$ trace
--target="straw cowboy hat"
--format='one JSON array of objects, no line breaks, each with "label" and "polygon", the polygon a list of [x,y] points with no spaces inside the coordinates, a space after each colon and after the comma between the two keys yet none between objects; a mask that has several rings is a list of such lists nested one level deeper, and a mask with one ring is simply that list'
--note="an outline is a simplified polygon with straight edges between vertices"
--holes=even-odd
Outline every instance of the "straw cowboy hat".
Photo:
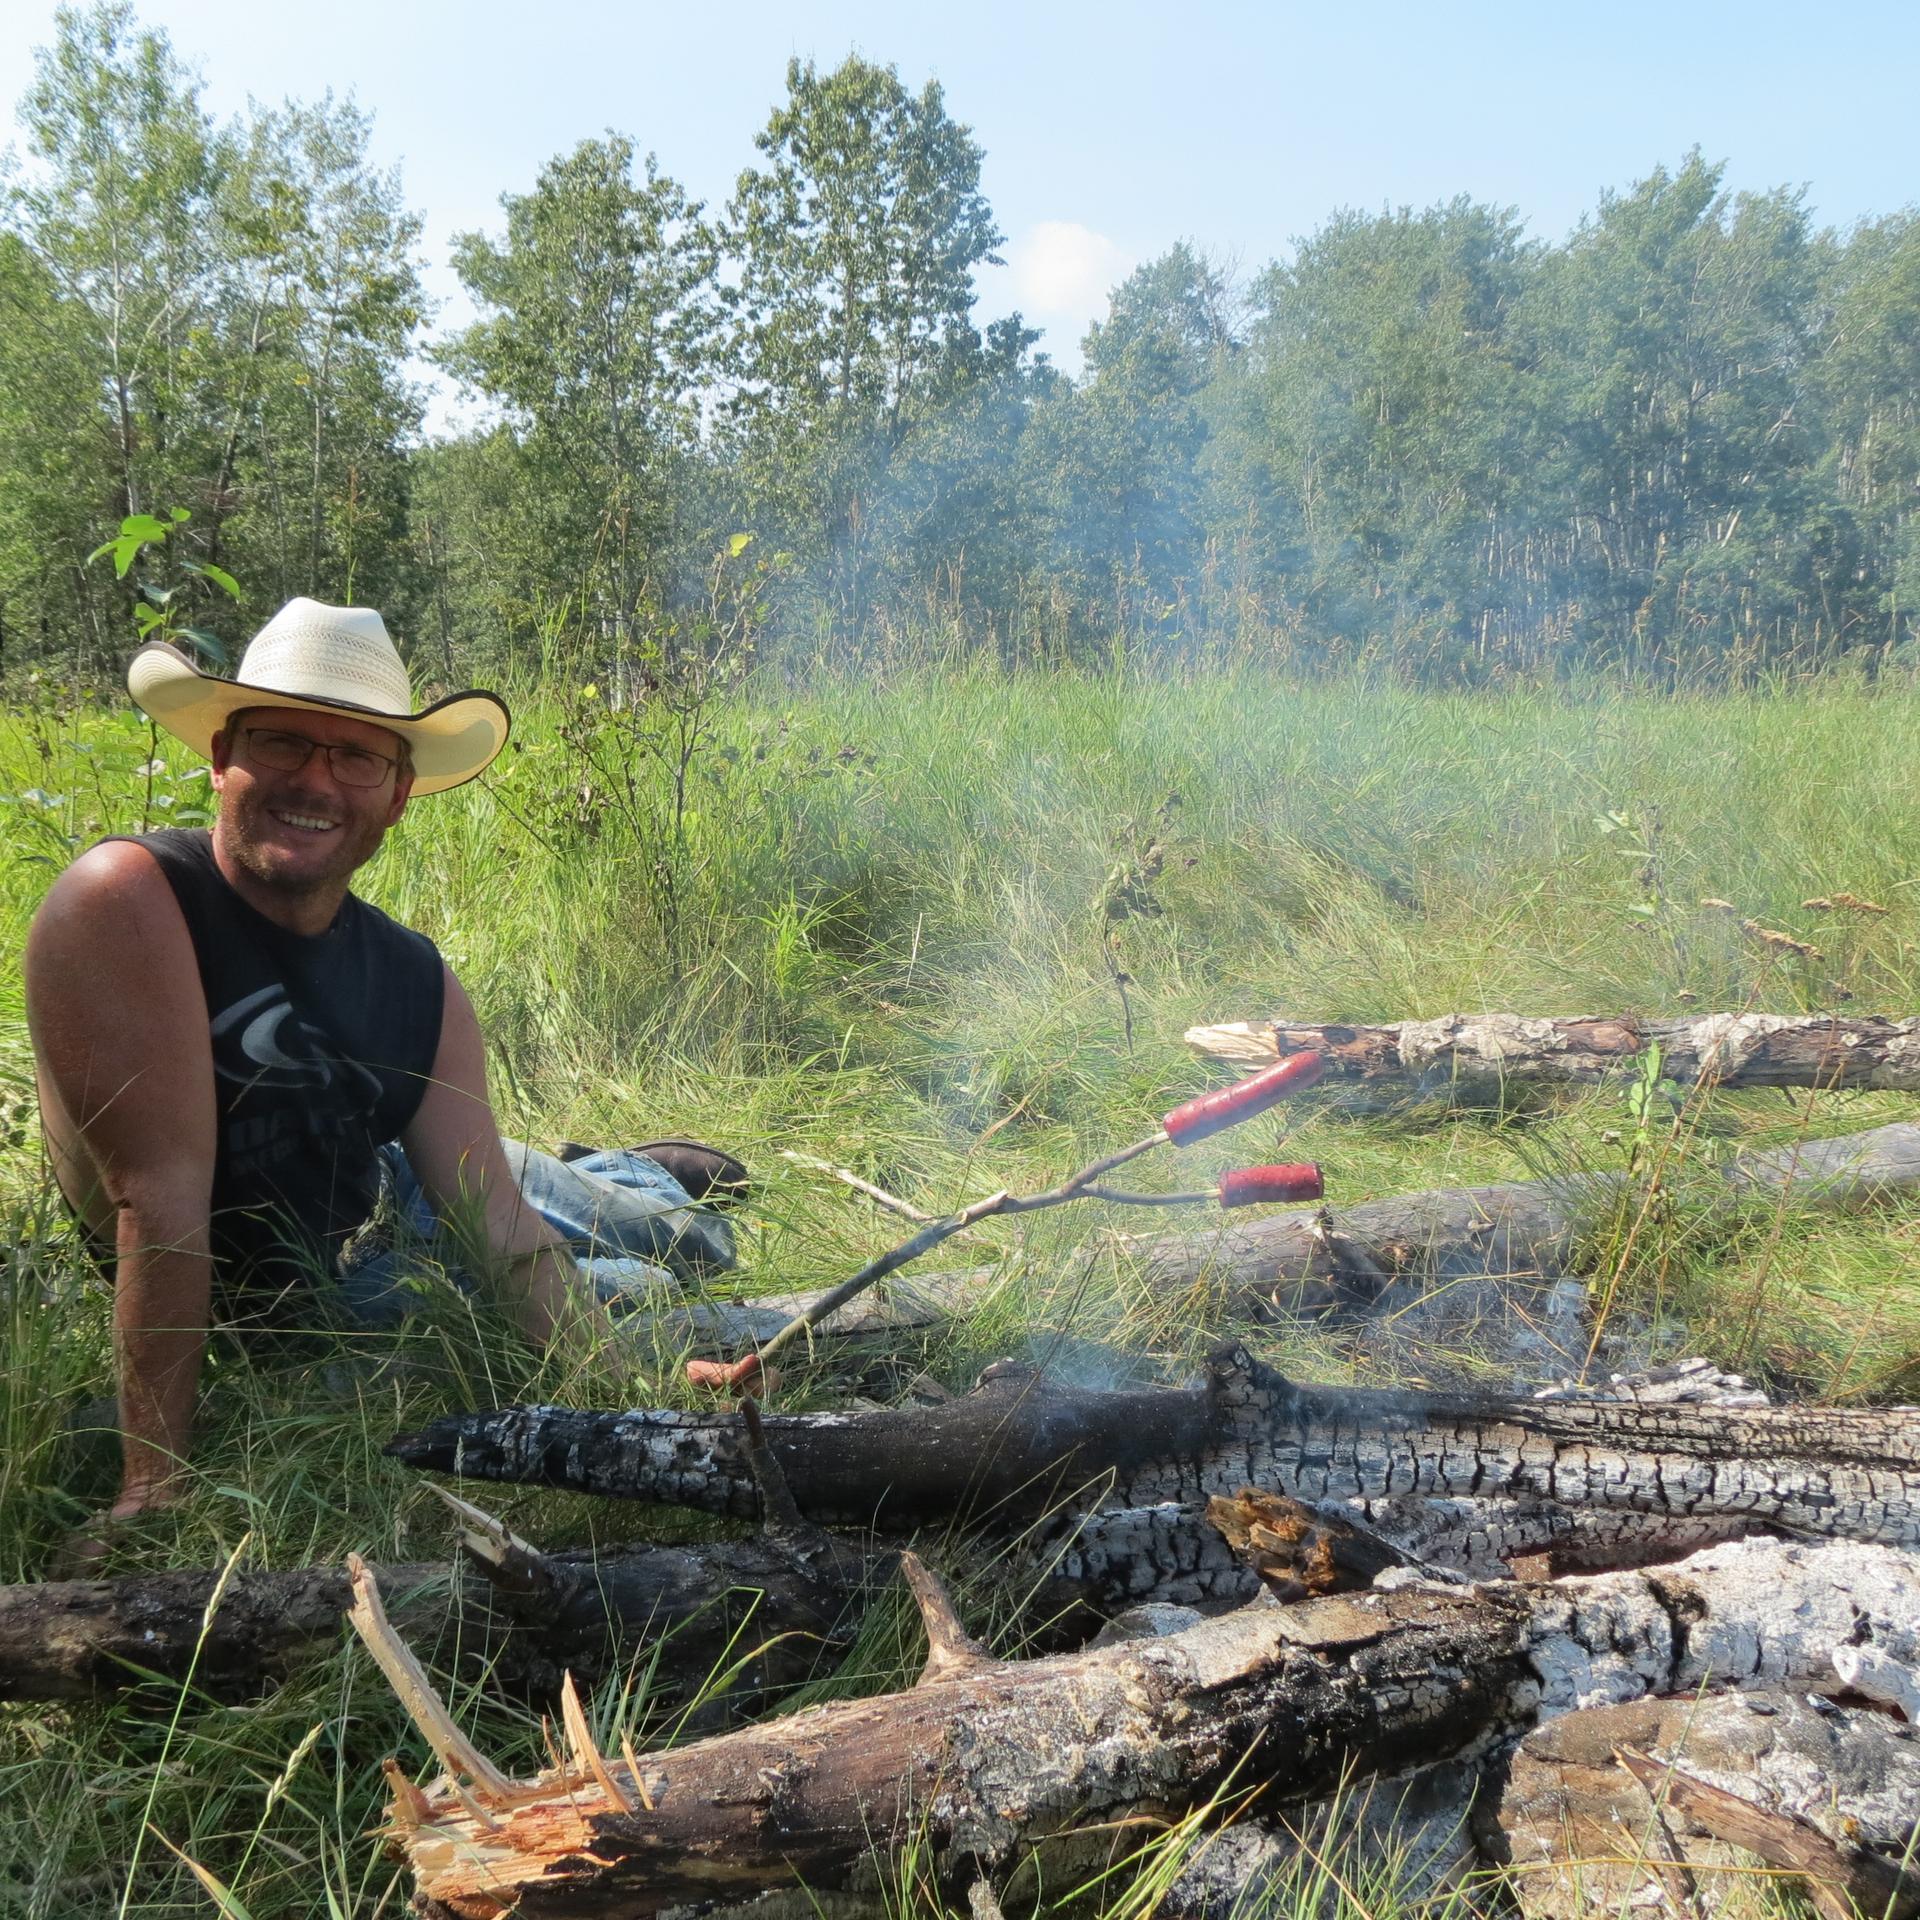
[{"label": "straw cowboy hat", "polygon": [[413,793],[428,794],[457,786],[480,774],[506,744],[510,717],[504,701],[488,691],[462,691],[414,713],[408,675],[378,611],[364,607],[341,608],[298,596],[279,610],[249,643],[234,681],[205,674],[180,650],[165,642],[151,642],[137,651],[128,668],[128,686],[133,698],[152,720],[203,755],[234,712],[261,705],[335,714],[376,723],[407,740],[414,764]]}]

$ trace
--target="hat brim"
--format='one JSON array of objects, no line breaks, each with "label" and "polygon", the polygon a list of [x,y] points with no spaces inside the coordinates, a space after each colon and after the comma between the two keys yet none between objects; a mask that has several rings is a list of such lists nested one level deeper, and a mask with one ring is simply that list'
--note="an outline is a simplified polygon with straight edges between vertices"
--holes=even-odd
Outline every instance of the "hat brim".
[{"label": "hat brim", "polygon": [[349,702],[315,699],[203,673],[181,650],[157,640],[139,648],[128,668],[128,688],[135,702],[158,725],[204,756],[233,713],[260,706],[361,719],[397,734],[408,743],[414,765],[413,794],[431,794],[459,786],[481,774],[505,746],[511,724],[507,704],[492,692],[473,690],[451,695],[412,715],[397,715]]}]

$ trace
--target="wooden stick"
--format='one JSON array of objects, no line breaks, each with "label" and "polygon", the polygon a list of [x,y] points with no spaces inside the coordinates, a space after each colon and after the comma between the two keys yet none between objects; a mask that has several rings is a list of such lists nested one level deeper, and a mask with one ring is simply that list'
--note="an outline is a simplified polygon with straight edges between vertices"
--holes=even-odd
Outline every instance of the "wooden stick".
[{"label": "wooden stick", "polygon": [[1769,1864],[1806,1877],[1808,1896],[1826,1920],[1850,1920],[1862,1913],[1898,1920],[1920,1913],[1920,1872],[1911,1872],[1864,1849],[1843,1850],[1813,1826],[1791,1814],[1768,1810],[1643,1752],[1624,1747],[1616,1751],[1616,1760],[1647,1788],[1715,1838],[1755,1854]]}]

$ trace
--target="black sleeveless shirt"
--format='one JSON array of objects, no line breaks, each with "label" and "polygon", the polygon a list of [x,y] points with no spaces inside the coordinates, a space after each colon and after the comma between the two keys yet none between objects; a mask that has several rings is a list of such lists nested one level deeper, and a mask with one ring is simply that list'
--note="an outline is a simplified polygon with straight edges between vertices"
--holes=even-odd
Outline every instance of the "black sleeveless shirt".
[{"label": "black sleeveless shirt", "polygon": [[162,829],[134,840],[156,858],[178,901],[193,943],[209,1014],[218,1124],[211,1224],[216,1279],[223,1290],[298,1287],[330,1269],[345,1239],[371,1216],[379,1193],[377,1147],[399,1135],[417,1113],[435,1059],[441,1027],[445,975],[434,944],[350,893],[327,932],[313,937],[291,933],[251,908],[219,873],[207,830]]}]

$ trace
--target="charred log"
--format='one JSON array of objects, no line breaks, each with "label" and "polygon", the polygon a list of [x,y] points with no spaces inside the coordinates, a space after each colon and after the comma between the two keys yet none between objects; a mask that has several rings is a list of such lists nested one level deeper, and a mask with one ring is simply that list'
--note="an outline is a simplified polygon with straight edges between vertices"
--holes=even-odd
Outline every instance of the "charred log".
[{"label": "charred log", "polygon": [[[1515,1552],[1587,1548],[1604,1557],[1654,1529],[1679,1548],[1754,1528],[1902,1544],[1920,1543],[1920,1411],[1704,1406],[1574,1398],[1522,1399],[1294,1385],[1235,1342],[1214,1350],[1205,1382],[1192,1389],[1093,1392],[1052,1386],[1025,1368],[990,1368],[974,1392],[936,1407],[897,1412],[765,1415],[766,1440],[801,1511],[813,1521],[899,1528],[953,1517],[1011,1525],[1069,1504],[1102,1509],[1163,1510],[1252,1486],[1317,1505],[1339,1503],[1394,1543],[1451,1536],[1453,1564],[1486,1572]],[[389,1452],[415,1467],[485,1479],[520,1481],[750,1517],[758,1507],[740,1417],[664,1411],[596,1412],[536,1407],[446,1416],[389,1444]]]},{"label": "charred log", "polygon": [[[550,1582],[515,1594],[465,1562],[391,1566],[380,1573],[400,1627],[417,1646],[444,1647],[464,1673],[488,1672],[500,1686],[528,1698],[551,1699],[568,1669],[585,1685],[614,1672],[640,1648],[670,1639],[673,1654],[658,1667],[667,1695],[692,1691],[721,1663],[759,1646],[728,1701],[735,1713],[814,1675],[824,1651],[848,1631],[867,1580],[891,1564],[892,1554],[825,1540],[810,1548],[772,1535],[751,1541],[542,1554]],[[178,1686],[192,1669],[195,1688],[222,1699],[252,1696],[339,1643],[351,1598],[347,1577],[336,1569],[235,1574],[202,1638],[202,1622],[219,1577],[205,1570],[0,1587],[0,1700],[77,1698],[157,1680]]]},{"label": "charred log", "polygon": [[1498,1104],[1519,1092],[1589,1085],[1636,1066],[1652,1046],[1660,1049],[1662,1074],[1684,1086],[1839,1088],[1920,1092],[1920,1019],[1714,1012],[1678,1019],[1648,1019],[1635,1015],[1540,1018],[1495,1012],[1379,1025],[1306,1025],[1276,1020],[1226,1023],[1189,1029],[1185,1039],[1196,1051],[1242,1070],[1262,1068],[1287,1055],[1309,1051],[1324,1060],[1330,1085],[1397,1088],[1418,1097],[1443,1097],[1467,1105]]},{"label": "charred log", "polygon": [[[1660,1576],[1617,1575],[1535,1589],[1440,1590],[1422,1586],[1245,1608],[1174,1634],[1017,1666],[964,1655],[944,1659],[910,1692],[808,1710],[766,1726],[619,1763],[576,1745],[570,1763],[527,1784],[506,1781],[443,1724],[431,1737],[450,1775],[427,1789],[399,1784],[390,1829],[412,1865],[425,1912],[469,1920],[651,1914],[682,1902],[738,1900],[797,1881],[819,1893],[873,1885],[877,1853],[911,1839],[956,1890],[1016,1870],[1037,1851],[1063,1843],[1117,1850],[1116,1830],[1144,1815],[1159,1820],[1202,1804],[1228,1781],[1277,1802],[1479,1745],[1595,1696],[1622,1700],[1687,1690],[1732,1673],[1776,1689],[1824,1667],[1835,1635],[1901,1642],[1910,1602],[1910,1562],[1885,1548],[1742,1546],[1708,1554]],[[944,1646],[956,1644],[939,1598],[922,1596]]]},{"label": "charred log", "polygon": [[[1903,1867],[1920,1832],[1920,1748],[1903,1724],[1869,1708],[1834,1703],[1822,1693],[1754,1692],[1705,1698],[1650,1699],[1588,1707],[1542,1725],[1522,1740],[1506,1769],[1504,1787],[1489,1803],[1483,1837],[1492,1856],[1512,1869],[1512,1887],[1524,1911],[1540,1920],[1635,1909],[1686,1884],[1695,1912],[1717,1912],[1746,1854],[1810,1879],[1816,1901],[1843,1895],[1835,1910],[1910,1915],[1920,1903],[1920,1875]],[[1813,1674],[1816,1683],[1832,1687],[1832,1675]]]}]

